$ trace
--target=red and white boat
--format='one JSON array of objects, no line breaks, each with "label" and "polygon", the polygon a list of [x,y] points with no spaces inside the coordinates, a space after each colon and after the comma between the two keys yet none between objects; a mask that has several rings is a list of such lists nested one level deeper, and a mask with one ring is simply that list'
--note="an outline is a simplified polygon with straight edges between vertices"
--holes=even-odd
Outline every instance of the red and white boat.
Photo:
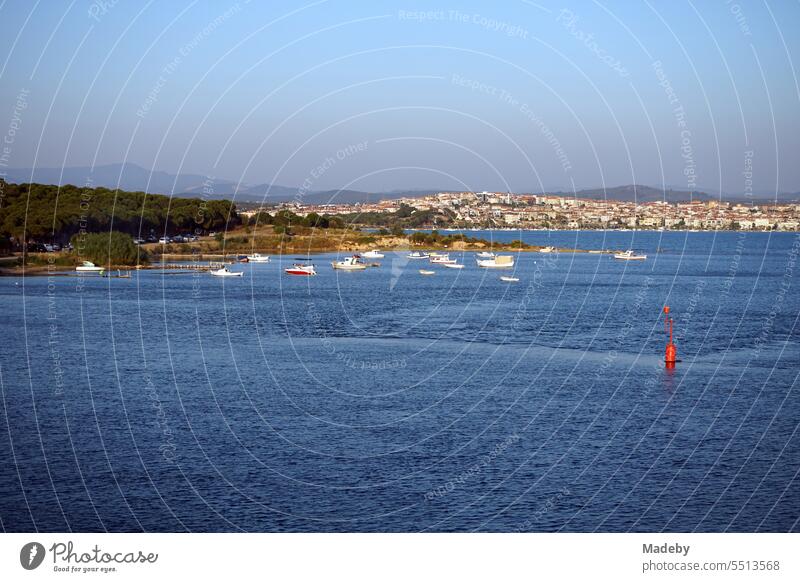
[{"label": "red and white boat", "polygon": [[317,275],[313,264],[294,264],[293,266],[284,269],[285,273],[291,275],[308,276]]}]

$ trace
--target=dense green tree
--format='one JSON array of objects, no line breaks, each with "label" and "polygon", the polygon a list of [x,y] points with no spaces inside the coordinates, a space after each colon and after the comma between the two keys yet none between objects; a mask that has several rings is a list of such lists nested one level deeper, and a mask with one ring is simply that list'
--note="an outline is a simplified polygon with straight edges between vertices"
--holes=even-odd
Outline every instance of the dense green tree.
[{"label": "dense green tree", "polygon": [[166,196],[99,188],[81,188],[70,185],[58,186],[35,184],[3,184],[3,205],[0,211],[0,235],[11,237],[65,242],[78,232],[102,232],[119,231],[135,236],[164,233],[171,235],[178,233],[216,230],[238,226],[239,220],[234,203],[226,200],[205,200],[185,198],[171,198]]}]

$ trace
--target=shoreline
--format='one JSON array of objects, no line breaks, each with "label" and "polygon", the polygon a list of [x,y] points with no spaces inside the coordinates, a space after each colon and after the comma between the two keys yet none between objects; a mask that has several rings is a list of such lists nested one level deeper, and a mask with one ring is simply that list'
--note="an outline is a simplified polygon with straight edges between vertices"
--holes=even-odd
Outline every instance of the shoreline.
[{"label": "shoreline", "polygon": [[[108,273],[134,271],[155,270],[172,271],[168,266],[169,261],[187,264],[200,263],[249,264],[238,260],[243,253],[222,254],[218,253],[200,253],[196,254],[166,253],[159,256],[160,260],[138,265],[111,265],[104,271]],[[544,255],[565,254],[614,254],[617,250],[592,250],[557,248],[550,252],[541,253],[541,249],[547,247],[513,248],[453,249],[445,247],[418,247],[380,249],[387,253],[406,253],[415,251],[455,253],[476,253],[490,251],[500,254],[536,253]],[[60,265],[55,268],[51,265],[35,264],[10,267],[0,267],[0,277],[9,276],[81,276],[74,270],[74,266]],[[294,257],[300,260],[308,260],[314,256],[336,253],[344,256],[366,252],[369,248],[359,250],[339,249],[282,252],[272,249],[261,249],[249,251],[254,253],[268,254],[277,257]],[[298,255],[305,255],[306,259],[300,259]]]}]

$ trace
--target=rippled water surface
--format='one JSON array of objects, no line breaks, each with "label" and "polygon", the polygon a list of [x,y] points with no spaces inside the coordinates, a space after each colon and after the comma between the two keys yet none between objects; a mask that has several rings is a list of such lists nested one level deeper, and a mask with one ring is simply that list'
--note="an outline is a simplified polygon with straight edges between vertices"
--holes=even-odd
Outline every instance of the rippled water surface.
[{"label": "rippled water surface", "polygon": [[[501,283],[498,272],[478,269],[472,253],[457,256],[467,267],[459,271],[435,267],[434,277],[417,273],[428,264],[388,252],[380,267],[356,274],[332,271],[329,255],[316,256],[317,278],[287,277],[281,268],[295,259],[232,267],[246,271],[242,279],[144,271],[129,279],[57,277],[0,278],[2,412],[0,416],[0,517],[3,530],[146,531],[661,531],[787,531],[800,529],[800,400],[797,383],[800,355],[797,235],[732,233],[532,232],[522,234],[527,242],[585,249],[633,247],[650,255],[645,263],[624,263],[599,254],[519,254],[515,271],[519,284]],[[665,340],[661,307],[673,307],[680,363],[671,371],[662,365]],[[505,241],[521,234],[504,232],[491,235]]]}]

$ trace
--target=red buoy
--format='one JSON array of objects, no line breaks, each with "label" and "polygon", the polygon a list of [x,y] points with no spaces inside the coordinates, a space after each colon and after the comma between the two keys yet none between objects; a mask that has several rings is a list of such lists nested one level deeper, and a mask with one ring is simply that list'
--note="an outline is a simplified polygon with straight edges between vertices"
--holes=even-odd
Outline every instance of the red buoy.
[{"label": "red buoy", "polygon": [[665,331],[667,331],[669,339],[665,351],[665,364],[667,368],[673,368],[676,362],[677,350],[675,345],[673,342],[673,319],[669,316],[670,310],[669,306],[664,306],[663,311],[665,315]]}]

